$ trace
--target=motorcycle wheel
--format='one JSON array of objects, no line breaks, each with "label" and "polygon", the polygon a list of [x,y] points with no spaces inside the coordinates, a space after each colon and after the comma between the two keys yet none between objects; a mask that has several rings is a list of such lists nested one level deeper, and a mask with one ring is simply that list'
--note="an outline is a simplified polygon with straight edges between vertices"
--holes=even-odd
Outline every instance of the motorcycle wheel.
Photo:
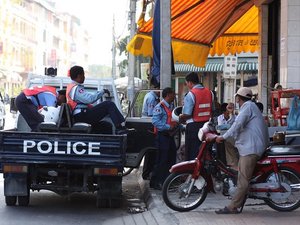
[{"label": "motorcycle wheel", "polygon": [[188,190],[191,184],[191,180],[192,172],[176,172],[178,173],[173,173],[168,176],[164,183],[162,191],[163,199],[167,206],[172,209],[176,211],[183,212],[189,211],[194,209],[201,205],[205,199],[207,195],[207,190],[206,181],[201,177],[198,178],[205,182],[202,188],[198,189],[195,184],[192,188],[190,194],[188,194]]},{"label": "motorcycle wheel", "polygon": [[[292,185],[300,185],[300,177],[299,173],[289,168],[280,168],[279,171],[279,175],[281,179],[281,181],[290,185],[291,189],[291,193],[289,197],[287,199],[283,200],[270,200],[272,199],[265,200],[266,204],[273,209],[279,211],[292,211],[300,207],[300,189],[296,187],[293,188]],[[274,180],[275,175],[274,172],[270,172],[267,177],[266,182]]]}]

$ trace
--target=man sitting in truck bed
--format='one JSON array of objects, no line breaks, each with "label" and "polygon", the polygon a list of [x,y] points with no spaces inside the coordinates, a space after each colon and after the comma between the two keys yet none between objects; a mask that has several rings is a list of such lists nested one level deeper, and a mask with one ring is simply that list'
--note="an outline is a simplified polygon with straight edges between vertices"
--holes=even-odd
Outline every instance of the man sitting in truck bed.
[{"label": "man sitting in truck bed", "polygon": [[62,103],[66,102],[65,90],[61,90],[57,92],[55,87],[47,86],[35,86],[35,87],[24,89],[16,98],[15,102],[18,109],[21,114],[24,118],[31,129],[31,131],[37,131],[39,123],[44,122],[44,117],[37,111],[44,106],[51,106],[55,107],[62,104]]},{"label": "man sitting in truck bed", "polygon": [[92,125],[92,127],[98,126],[100,120],[104,118],[107,115],[109,115],[117,130],[117,134],[126,133],[126,129],[124,126],[124,118],[116,106],[114,102],[109,101],[105,101],[98,104],[94,106],[92,105],[105,94],[111,95],[108,89],[104,89],[93,94],[85,91],[83,84],[85,79],[85,75],[83,67],[79,66],[73,66],[70,70],[70,76],[73,82],[67,85],[67,91],[66,95],[68,104],[72,110],[72,114],[74,117],[75,122],[83,122],[88,123]]}]

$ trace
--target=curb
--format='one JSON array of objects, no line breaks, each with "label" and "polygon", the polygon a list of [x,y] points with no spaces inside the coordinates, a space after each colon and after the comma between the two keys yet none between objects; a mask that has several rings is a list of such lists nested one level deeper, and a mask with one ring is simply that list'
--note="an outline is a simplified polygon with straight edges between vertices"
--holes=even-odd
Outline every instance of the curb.
[{"label": "curb", "polygon": [[152,194],[151,194],[149,186],[149,181],[145,181],[142,177],[142,166],[141,166],[137,169],[133,169],[135,170],[131,172],[134,172],[141,190],[141,196],[145,203],[148,210],[149,210],[155,206]]},{"label": "curb", "polygon": [[151,190],[150,189],[149,185],[149,181],[142,178],[142,167],[141,165],[139,169],[134,169],[137,171],[132,171],[135,173],[141,192],[141,198],[143,199],[145,204],[147,208],[151,213],[159,225],[175,225],[179,224],[179,221],[174,215],[171,211],[163,202],[161,195],[161,191]]}]

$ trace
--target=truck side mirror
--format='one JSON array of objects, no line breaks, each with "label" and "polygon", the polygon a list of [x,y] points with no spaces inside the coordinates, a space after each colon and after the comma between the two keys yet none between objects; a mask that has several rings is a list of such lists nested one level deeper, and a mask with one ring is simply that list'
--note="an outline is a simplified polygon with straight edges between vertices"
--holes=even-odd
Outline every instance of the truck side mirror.
[{"label": "truck side mirror", "polygon": [[17,113],[18,109],[15,103],[15,99],[17,98],[11,98],[10,101],[10,112],[13,113]]}]

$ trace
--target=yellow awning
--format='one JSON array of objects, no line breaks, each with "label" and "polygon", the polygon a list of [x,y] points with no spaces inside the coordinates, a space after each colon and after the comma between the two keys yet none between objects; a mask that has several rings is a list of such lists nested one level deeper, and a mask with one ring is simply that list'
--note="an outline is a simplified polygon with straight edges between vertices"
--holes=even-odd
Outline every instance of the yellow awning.
[{"label": "yellow awning", "polygon": [[[210,47],[195,43],[180,41],[182,40],[174,40],[173,38],[172,43],[173,52],[174,60],[177,62],[182,62],[186,63],[193,64],[197,66],[200,60],[205,62],[210,50]],[[152,37],[149,35],[142,34],[138,34],[134,36],[134,38],[128,43],[127,48],[127,49],[131,54],[138,55],[142,55],[145,57],[152,57]]]},{"label": "yellow awning", "polygon": [[[207,0],[199,2],[199,0],[172,0],[171,10],[172,16],[172,45],[174,58],[175,62],[180,62],[192,64],[199,67],[204,66],[208,55],[223,54],[233,54],[241,52],[256,51],[258,46],[257,35],[258,31],[257,8],[253,6],[252,2],[248,0]],[[137,34],[127,45],[127,50],[134,55],[152,56],[152,39],[151,35],[153,20],[151,19],[140,27]],[[217,38],[224,34],[220,39]],[[183,14],[181,13],[187,11]]]},{"label": "yellow awning", "polygon": [[244,52],[249,52],[253,53],[258,51],[258,7],[254,6],[249,10],[236,22],[222,35],[213,43],[213,47],[210,50],[210,55],[214,56],[215,55],[219,55],[226,54],[224,55],[233,54]]}]

